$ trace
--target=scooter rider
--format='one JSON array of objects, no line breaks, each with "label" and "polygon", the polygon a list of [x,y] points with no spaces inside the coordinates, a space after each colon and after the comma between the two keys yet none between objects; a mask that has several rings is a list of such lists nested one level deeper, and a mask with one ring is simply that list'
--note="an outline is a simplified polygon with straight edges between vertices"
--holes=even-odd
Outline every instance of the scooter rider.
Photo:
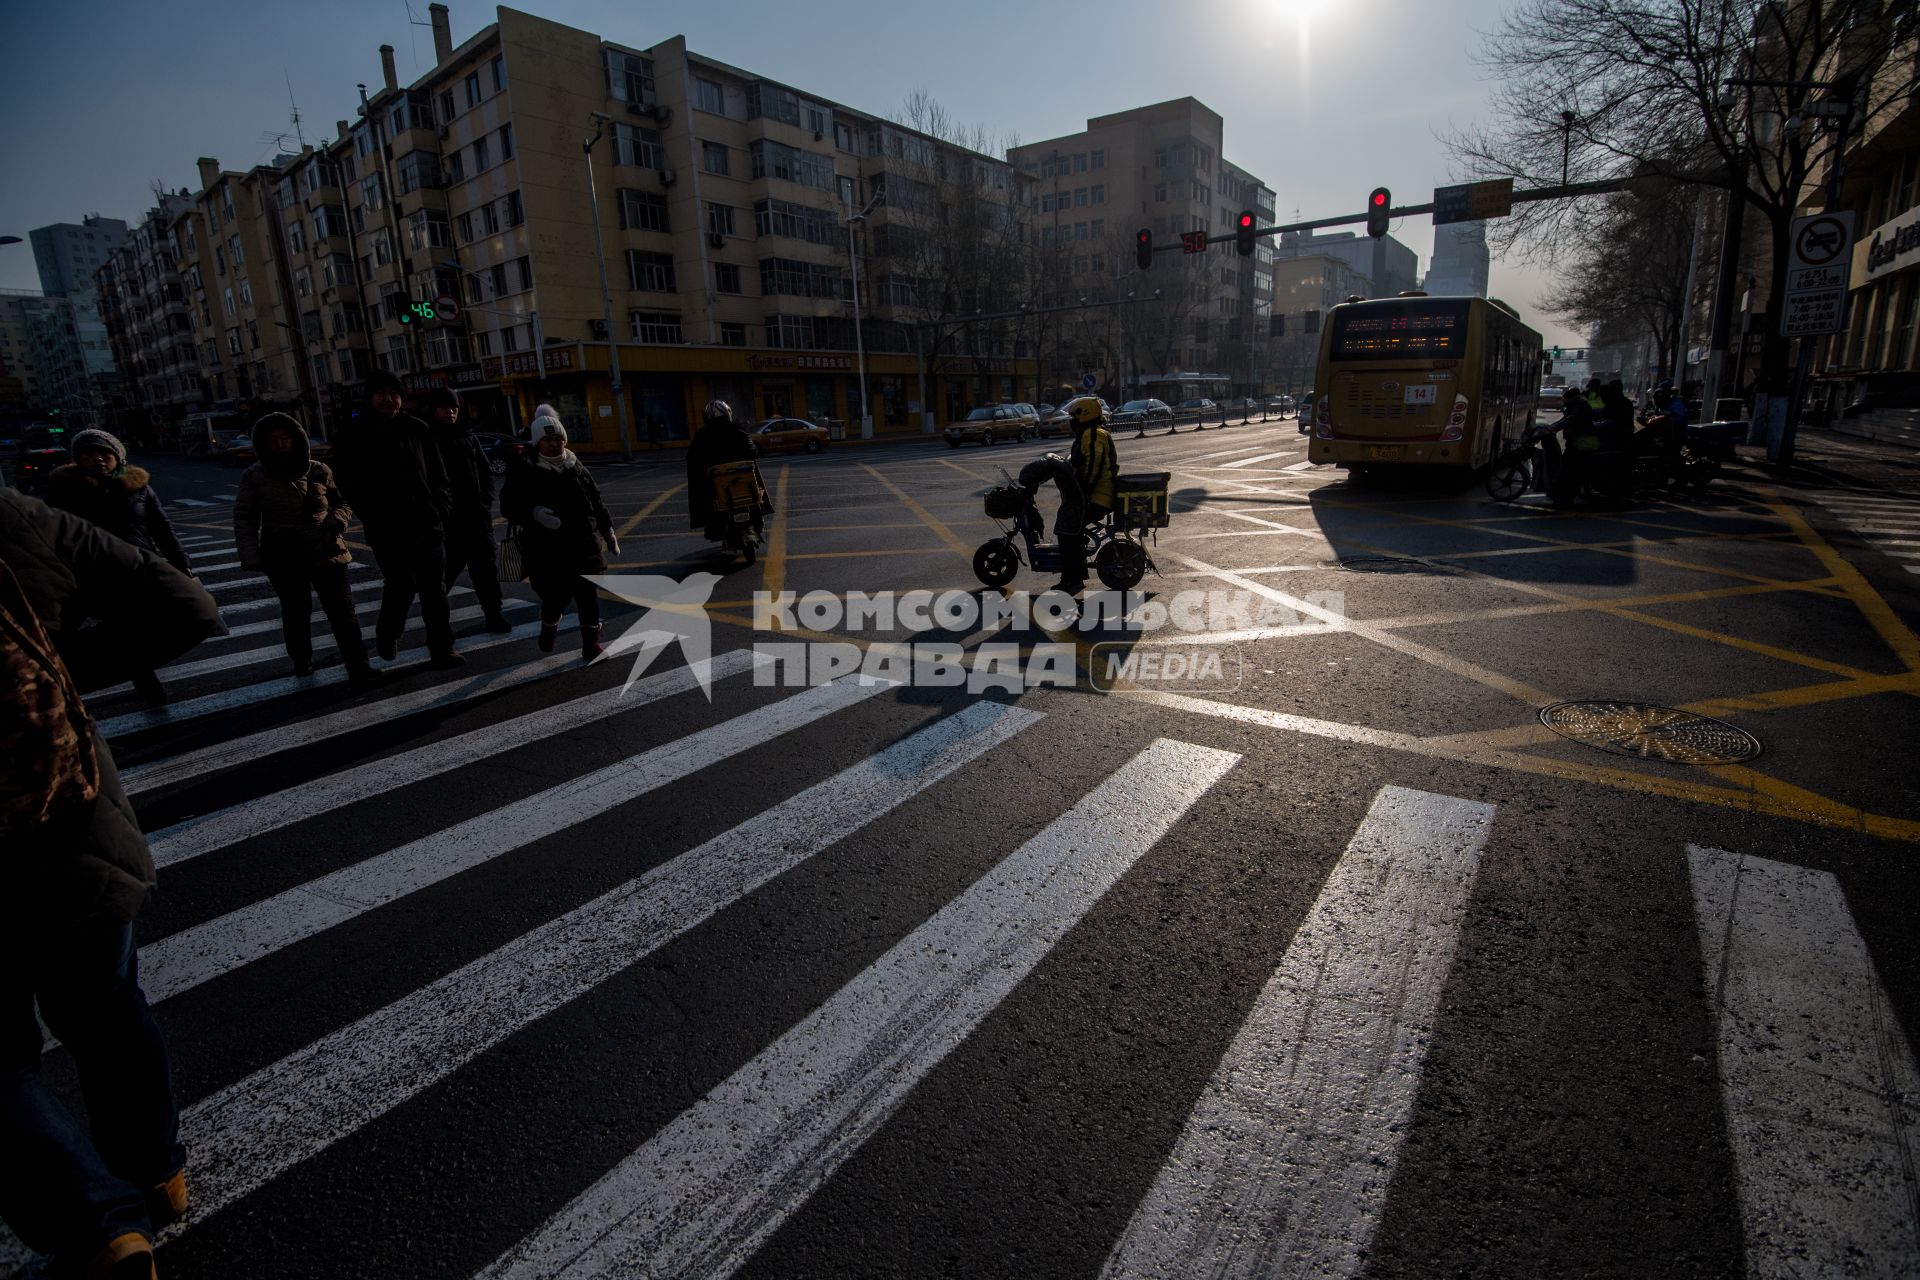
[{"label": "scooter rider", "polygon": [[1113,510],[1117,469],[1117,450],[1108,428],[1111,418],[1104,403],[1093,396],[1081,396],[1065,407],[1075,433],[1069,458],[1078,486],[1077,501],[1064,501],[1055,527],[1062,553],[1062,578],[1056,589],[1073,594],[1085,588],[1087,575],[1085,527]]},{"label": "scooter rider", "polygon": [[724,401],[714,398],[703,409],[703,424],[690,443],[687,452],[687,487],[691,528],[702,530],[709,540],[720,540],[725,532],[713,511],[712,488],[708,470],[721,463],[756,460],[758,450],[749,433],[735,421],[731,407]]}]

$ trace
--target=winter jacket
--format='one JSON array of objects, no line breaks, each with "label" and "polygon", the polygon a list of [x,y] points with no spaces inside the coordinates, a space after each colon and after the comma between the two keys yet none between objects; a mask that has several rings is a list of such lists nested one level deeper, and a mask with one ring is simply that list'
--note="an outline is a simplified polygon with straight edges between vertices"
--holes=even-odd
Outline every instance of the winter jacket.
[{"label": "winter jacket", "polygon": [[[220,628],[217,607],[203,588],[159,559],[72,515],[10,490],[0,490],[0,682],[0,796],[0,849],[0,929],[83,918],[133,919],[154,885],[154,870],[137,818],[120,785],[109,751],[80,698],[81,690],[121,681],[131,666],[158,667]],[[91,616],[101,625],[80,627]]]},{"label": "winter jacket", "polygon": [[442,456],[429,427],[417,418],[403,412],[388,420],[370,412],[361,414],[336,435],[332,467],[340,489],[365,528],[370,543],[440,540],[453,501]]},{"label": "winter jacket", "polygon": [[234,509],[234,529],[240,562],[249,568],[270,565],[348,564],[353,558],[344,538],[352,517],[327,465],[312,459],[305,430],[289,420],[276,424],[296,437],[296,447],[283,461],[266,453],[241,477]]},{"label": "winter jacket", "polygon": [[[687,456],[690,529],[705,529],[712,518],[712,490],[709,469],[721,463],[756,459],[757,448],[751,437],[742,427],[730,422],[715,422],[701,427],[689,444]],[[772,507],[768,502],[763,510],[770,512]]]},{"label": "winter jacket", "polygon": [[110,476],[100,476],[75,464],[67,464],[54,471],[48,478],[45,497],[48,504],[66,510],[143,549],[160,555],[176,568],[190,574],[189,561],[170,524],[161,501],[150,485],[150,474],[138,466],[125,466]]},{"label": "winter jacket", "polygon": [[1075,437],[1069,456],[1088,506],[1111,510],[1115,501],[1115,484],[1117,473],[1117,454],[1111,434],[1103,427],[1096,425],[1081,430]]},{"label": "winter jacket", "polygon": [[[501,495],[502,512],[517,528],[517,538],[530,579],[602,573],[606,568],[601,539],[612,534],[611,518],[604,505],[597,485],[584,465],[555,470],[526,461],[512,461]],[[546,529],[533,516],[536,507],[547,507],[561,520],[559,529]]]},{"label": "winter jacket", "polygon": [[479,440],[471,430],[461,424],[449,429],[436,423],[431,427],[441,452],[452,497],[452,518],[463,523],[491,523],[495,486],[491,465]]}]

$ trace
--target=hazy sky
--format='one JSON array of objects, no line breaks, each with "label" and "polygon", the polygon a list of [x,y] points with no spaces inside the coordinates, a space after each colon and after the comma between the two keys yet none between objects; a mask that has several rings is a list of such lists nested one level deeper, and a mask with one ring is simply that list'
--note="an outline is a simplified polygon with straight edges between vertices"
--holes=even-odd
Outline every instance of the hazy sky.
[{"label": "hazy sky", "polygon": [[[1194,0],[1183,3],[999,0],[932,3],[891,0],[731,0],[528,0],[525,9],[639,48],[682,33],[697,51],[875,114],[893,113],[913,90],[926,89],[960,120],[1029,142],[1080,130],[1088,117],[1191,94],[1224,116],[1226,156],[1276,189],[1281,220],[1358,212],[1373,185],[1389,185],[1397,203],[1420,202],[1453,177],[1437,135],[1485,110],[1486,90],[1470,57],[1479,30],[1492,27],[1511,0]],[[379,83],[378,45],[393,43],[403,83],[431,69],[432,47],[425,0],[184,0],[179,4],[101,0],[87,5],[11,4],[1,58],[0,235],[96,212],[133,220],[149,206],[152,181],[197,188],[194,158],[209,154],[241,170],[293,145],[288,82],[308,141],[332,135],[335,119],[351,117],[358,82]],[[1583,340],[1533,310],[1542,276],[1495,261],[1491,291],[1513,303],[1554,343]],[[29,245],[0,246],[0,287],[38,289]],[[450,0],[456,45],[493,20],[493,7]],[[1403,219],[1393,233],[1428,260],[1433,230],[1426,216]]]}]

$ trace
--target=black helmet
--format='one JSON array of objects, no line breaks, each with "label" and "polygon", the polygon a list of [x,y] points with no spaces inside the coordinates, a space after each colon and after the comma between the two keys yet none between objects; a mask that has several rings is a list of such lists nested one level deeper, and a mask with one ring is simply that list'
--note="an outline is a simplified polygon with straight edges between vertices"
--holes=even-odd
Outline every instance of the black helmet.
[{"label": "black helmet", "polygon": [[702,413],[703,419],[708,422],[730,421],[734,418],[730,405],[724,401],[716,398],[709,401],[704,407]]}]

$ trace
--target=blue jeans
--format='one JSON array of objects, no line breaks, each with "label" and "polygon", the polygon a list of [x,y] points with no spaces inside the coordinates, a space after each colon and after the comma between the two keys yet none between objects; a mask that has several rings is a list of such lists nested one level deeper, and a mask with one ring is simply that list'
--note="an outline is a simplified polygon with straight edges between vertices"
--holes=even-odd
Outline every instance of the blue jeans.
[{"label": "blue jeans", "polygon": [[[0,1147],[0,1215],[26,1245],[40,1253],[87,1255],[126,1231],[152,1236],[144,1195],[185,1165],[166,1049],[138,983],[132,925],[104,918],[25,928],[11,922],[0,945]],[[90,1120],[91,1136],[49,1087],[40,1070],[42,1035],[33,1013],[36,999],[48,1029],[70,1050]]]}]

